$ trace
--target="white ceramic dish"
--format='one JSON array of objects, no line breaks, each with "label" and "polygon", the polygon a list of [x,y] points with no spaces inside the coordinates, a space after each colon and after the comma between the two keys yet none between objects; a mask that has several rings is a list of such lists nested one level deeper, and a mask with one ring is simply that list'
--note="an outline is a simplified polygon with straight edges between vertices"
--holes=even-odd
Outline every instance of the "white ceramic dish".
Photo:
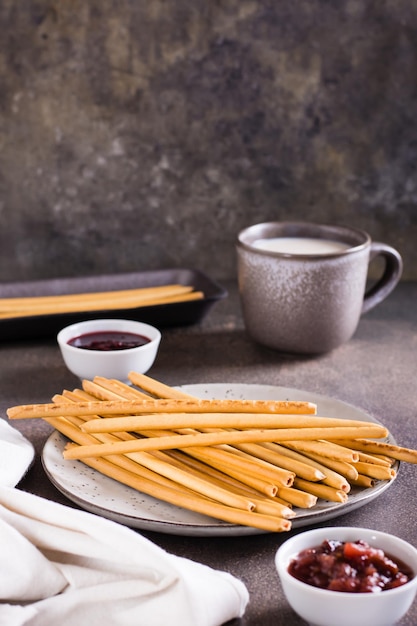
[{"label": "white ceramic dish", "polygon": [[[62,329],[57,336],[57,341],[64,361],[69,370],[81,379],[87,379],[91,380],[96,376],[102,376],[108,378],[114,378],[128,383],[128,373],[134,371],[141,373],[147,372],[155,361],[161,339],[161,332],[153,326],[137,321],[125,319],[97,319],[78,322]],[[148,338],[148,342],[140,346],[127,349],[106,351],[85,349],[71,345],[68,342],[77,337],[87,334],[105,331],[115,331],[135,334]]]},{"label": "white ceramic dish", "polygon": [[[244,526],[234,525],[183,509],[148,496],[115,481],[86,466],[80,461],[65,461],[61,455],[67,440],[60,433],[54,432],[45,444],[42,455],[42,460],[46,473],[53,484],[68,498],[87,510],[135,528],[172,534],[195,536],[231,536],[261,534],[261,530]],[[307,400],[316,403],[320,414],[348,419],[375,421],[372,417],[360,409],[346,403],[319,394],[276,386],[239,384],[198,384],[181,386],[185,392],[200,398],[280,399]],[[293,529],[331,519],[363,506],[382,494],[394,481],[379,481],[374,487],[366,489],[352,489],[347,502],[342,504],[320,501],[311,509],[297,509],[297,515],[292,521]],[[390,436],[390,442],[395,443],[394,439]]]},{"label": "white ceramic dish", "polygon": [[[394,535],[366,528],[344,527],[329,527],[310,530],[291,537],[280,546],[275,557],[276,568],[286,597],[293,610],[312,626],[385,626],[392,626],[407,612],[415,597],[417,585],[417,550],[413,546]],[[381,549],[395,560],[398,559],[410,567],[414,572],[414,578],[402,586],[377,593],[349,593],[320,589],[297,580],[288,571],[289,562],[302,550],[320,545],[325,540],[356,541],[360,539],[365,541],[372,547]]]}]

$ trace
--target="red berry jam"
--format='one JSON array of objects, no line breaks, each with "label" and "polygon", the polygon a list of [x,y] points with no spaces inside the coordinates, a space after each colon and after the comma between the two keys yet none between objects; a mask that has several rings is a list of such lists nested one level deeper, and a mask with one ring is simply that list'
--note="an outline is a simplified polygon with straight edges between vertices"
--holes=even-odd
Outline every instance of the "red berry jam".
[{"label": "red berry jam", "polygon": [[303,550],[291,562],[288,569],[290,574],[304,583],[323,589],[345,592],[379,592],[401,586],[414,577],[412,570],[406,565],[397,559],[395,560],[382,550],[370,546],[365,541],[345,542],[334,540],[326,540],[319,546]]},{"label": "red berry jam", "polygon": [[75,337],[68,341],[69,345],[87,350],[104,351],[113,351],[130,349],[144,345],[150,342],[149,338],[135,333],[115,331],[100,331],[96,332],[88,333]]}]

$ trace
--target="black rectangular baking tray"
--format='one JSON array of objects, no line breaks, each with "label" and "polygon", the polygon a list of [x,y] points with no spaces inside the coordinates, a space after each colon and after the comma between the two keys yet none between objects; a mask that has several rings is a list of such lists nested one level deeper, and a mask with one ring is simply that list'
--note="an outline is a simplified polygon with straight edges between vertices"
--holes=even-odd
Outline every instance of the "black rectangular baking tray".
[{"label": "black rectangular baking tray", "polygon": [[30,296],[57,295],[147,287],[174,284],[188,285],[204,293],[204,299],[129,309],[119,309],[53,314],[4,319],[0,319],[0,340],[4,341],[43,337],[55,335],[64,326],[79,321],[101,317],[133,319],[154,325],[159,328],[190,325],[200,322],[216,302],[226,297],[228,293],[223,287],[201,271],[183,268],[171,269],[119,274],[113,274],[83,277],[59,278],[26,282],[0,283],[0,298]]}]

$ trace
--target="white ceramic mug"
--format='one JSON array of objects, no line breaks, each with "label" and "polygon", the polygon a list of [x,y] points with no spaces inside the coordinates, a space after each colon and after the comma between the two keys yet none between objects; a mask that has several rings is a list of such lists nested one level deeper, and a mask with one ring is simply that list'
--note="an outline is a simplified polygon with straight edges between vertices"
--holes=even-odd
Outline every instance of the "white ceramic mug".
[{"label": "white ceramic mug", "polygon": [[[254,340],[262,344],[281,351],[295,353],[316,354],[329,351],[349,340],[355,332],[361,315],[377,305],[392,291],[399,281],[402,273],[402,258],[394,248],[383,243],[373,242],[366,232],[353,228],[304,222],[268,222],[248,227],[239,233],[237,243],[238,282],[244,320],[247,331]],[[370,289],[366,290],[369,262],[379,255],[385,260],[385,267],[382,275]]]}]

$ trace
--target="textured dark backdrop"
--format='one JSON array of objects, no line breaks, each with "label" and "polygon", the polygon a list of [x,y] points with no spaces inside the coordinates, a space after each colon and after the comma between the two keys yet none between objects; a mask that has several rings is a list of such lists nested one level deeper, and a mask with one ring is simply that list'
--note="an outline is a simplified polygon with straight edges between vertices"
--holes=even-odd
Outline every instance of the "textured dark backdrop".
[{"label": "textured dark backdrop", "polygon": [[405,279],[417,279],[417,174],[417,5],[404,0],[279,0],[192,0],[55,0],[0,0],[0,281],[196,266],[221,280],[235,276],[234,238],[240,229],[256,221],[302,219],[349,224],[368,230],[373,238],[396,246],[405,259]]}]

